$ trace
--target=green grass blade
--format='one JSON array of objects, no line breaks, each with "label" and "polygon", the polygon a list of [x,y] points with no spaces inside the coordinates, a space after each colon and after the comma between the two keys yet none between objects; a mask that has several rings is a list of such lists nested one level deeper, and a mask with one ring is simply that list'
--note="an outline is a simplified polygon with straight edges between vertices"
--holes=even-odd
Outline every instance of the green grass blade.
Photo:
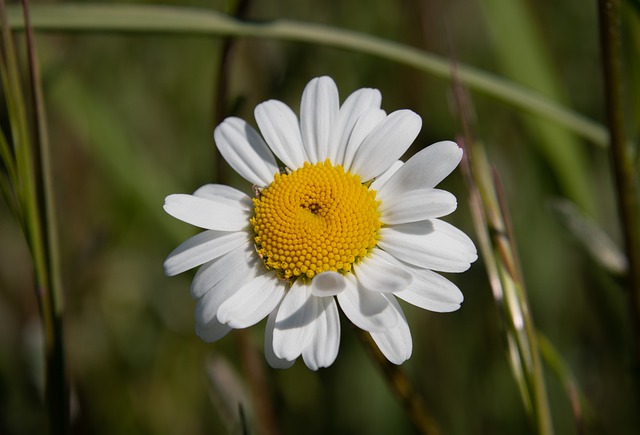
[{"label": "green grass blade", "polygon": [[[450,65],[447,59],[418,49],[370,35],[332,27],[303,22],[280,20],[264,23],[243,22],[211,10],[192,8],[144,5],[52,4],[33,6],[32,11],[34,29],[39,31],[60,32],[107,32],[195,34],[255,37],[313,43],[365,53],[410,66],[442,79],[451,80]],[[458,71],[459,80],[468,88],[488,95],[528,112],[555,123],[600,146],[608,146],[608,134],[601,125],[537,93],[491,74],[468,66],[460,65]],[[23,24],[17,9],[11,9],[10,24],[15,28],[22,28]]]},{"label": "green grass blade", "polygon": [[[4,1],[0,0],[0,19],[2,23],[2,59],[0,71],[4,88],[13,148],[16,161],[15,175],[16,181],[14,188],[22,213],[16,216],[20,220],[30,249],[35,277],[35,294],[38,302],[43,328],[46,368],[46,385],[45,389],[49,420],[49,429],[52,434],[65,434],[68,430],[68,398],[64,357],[59,277],[52,268],[57,268],[57,256],[52,249],[52,242],[56,236],[50,233],[52,221],[48,215],[47,191],[50,187],[50,181],[43,177],[42,150],[33,145],[42,142],[42,135],[37,134],[35,143],[27,121],[27,98],[23,92],[17,55],[14,48],[14,41],[7,22],[7,14]],[[28,60],[31,78],[29,86],[35,98],[36,106],[43,106],[37,95],[39,88],[37,67],[32,37],[27,31]],[[39,113],[36,117],[35,126],[40,127],[43,115]]]},{"label": "green grass blade", "polygon": [[0,131],[0,158],[6,170],[6,174],[1,174],[0,181],[0,187],[7,203],[11,211],[18,220],[22,222],[22,213],[18,199],[14,188],[17,184],[17,174],[15,168],[15,164],[11,148],[3,131]]},{"label": "green grass blade", "polygon": [[[487,26],[492,37],[492,45],[496,53],[503,72],[506,77],[561,102],[565,102],[567,98],[550,61],[550,56],[542,41],[526,3],[521,0],[502,1],[498,0],[482,0]],[[556,124],[547,122],[537,117],[527,116],[524,119],[528,132],[529,142],[537,148],[545,157],[554,171],[555,175],[565,194],[582,208],[591,213],[595,213],[595,201],[591,194],[592,188],[589,184],[590,179],[586,151],[577,140],[577,136]]]}]

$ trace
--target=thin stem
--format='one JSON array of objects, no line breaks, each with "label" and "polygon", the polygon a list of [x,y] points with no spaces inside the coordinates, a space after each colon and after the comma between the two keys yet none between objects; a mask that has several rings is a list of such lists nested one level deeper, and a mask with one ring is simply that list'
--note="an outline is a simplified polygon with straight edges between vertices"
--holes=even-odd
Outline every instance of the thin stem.
[{"label": "thin stem", "polygon": [[0,159],[7,173],[0,175],[2,178],[0,181],[0,187],[8,205],[11,211],[20,222],[22,219],[22,212],[20,208],[19,201],[16,195],[15,187],[18,183],[18,178],[15,166],[14,157],[7,139],[3,131],[0,130]]},{"label": "thin stem", "polygon": [[611,139],[610,151],[615,177],[616,192],[624,239],[625,248],[629,264],[627,282],[629,290],[631,319],[633,324],[634,341],[634,360],[638,388],[640,388],[640,215],[637,182],[632,149],[628,145],[625,132],[622,84],[622,68],[620,30],[620,0],[599,0],[600,34],[607,120]]},{"label": "thin stem", "polygon": [[[530,387],[539,434],[553,434],[553,426],[546,388],[538,341],[538,336],[529,307],[528,295],[525,288],[516,248],[515,237],[511,227],[510,217],[504,197],[502,185],[494,169],[493,174],[493,183],[502,221],[501,233],[494,232],[495,245],[500,246],[502,241],[509,246],[505,249],[499,249],[497,253],[502,259],[502,263],[507,266],[504,271],[508,276],[503,281],[513,284],[505,286],[508,299],[512,292],[515,297],[514,303],[518,305],[518,310],[522,320],[522,326],[513,325],[516,332],[516,342],[522,348],[520,353],[526,356],[525,361],[531,375],[526,377]],[[519,336],[523,333],[524,337]]]},{"label": "thin stem", "polygon": [[34,112],[34,125],[36,132],[37,146],[34,153],[34,169],[36,180],[36,190],[41,230],[44,257],[47,262],[47,280],[48,294],[47,303],[44,307],[51,322],[46,343],[46,389],[51,431],[55,434],[67,434],[69,425],[69,400],[66,373],[62,316],[63,312],[63,301],[59,259],[56,218],[47,121],[38,63],[32,29],[30,25],[28,0],[22,0],[26,30],[28,62]]},{"label": "thin stem", "polygon": [[437,435],[441,433],[436,422],[430,414],[422,397],[412,387],[411,382],[401,367],[393,364],[386,359],[368,333],[358,328],[354,328],[359,338],[363,343],[367,350],[382,372],[389,386],[397,397],[408,415],[412,423],[418,432],[424,435]]},{"label": "thin stem", "polygon": [[11,142],[16,163],[16,171],[17,179],[14,188],[18,201],[18,206],[22,213],[18,217],[31,252],[35,278],[35,293],[45,332],[45,340],[47,344],[52,336],[49,332],[53,330],[50,311],[44,308],[49,306],[48,274],[40,222],[40,212],[38,208],[37,191],[33,166],[33,159],[24,99],[16,54],[12,35],[7,22],[7,13],[4,0],[0,0],[0,14],[2,38],[2,60],[0,64],[0,73],[8,112],[11,135]]},{"label": "thin stem", "polygon": [[[120,32],[143,33],[154,32],[188,34],[229,35],[235,36],[268,38],[318,44],[369,54],[410,66],[445,80],[451,80],[448,59],[405,45],[366,34],[312,23],[283,20],[261,23],[244,22],[214,11],[190,8],[142,5],[55,4],[51,5],[41,5],[33,9],[33,26],[40,31],[87,32]],[[470,89],[484,93],[526,111],[563,126],[577,135],[604,147],[608,144],[608,133],[601,125],[546,98],[537,93],[488,73],[469,66],[459,65],[458,74],[461,82]],[[11,14],[10,25],[15,28],[23,28],[18,14]]]},{"label": "thin stem", "polygon": [[[276,435],[280,433],[278,423],[271,402],[271,396],[263,363],[250,336],[246,330],[237,330],[235,333],[245,372],[248,377],[260,433],[264,435]],[[220,59],[218,67],[216,99],[214,103],[214,115],[218,125],[228,114],[226,109],[228,96],[227,92],[232,53],[234,46],[235,40],[227,36],[223,41]],[[217,182],[224,182],[228,171],[226,163],[214,146],[216,154],[215,178]],[[235,16],[239,18],[245,16],[250,0],[239,0],[235,5]],[[243,432],[248,432],[248,426],[243,414],[241,413]]]},{"label": "thin stem", "polygon": [[[219,125],[227,116],[232,115],[227,111],[228,99],[228,94],[229,76],[236,40],[230,35],[223,39],[217,74],[216,92],[216,96],[214,104],[214,113],[215,125]],[[214,146],[215,160],[215,175],[217,179],[221,181],[228,172],[228,166],[218,151]],[[240,19],[245,17],[251,0],[238,0],[235,6],[234,18]]]},{"label": "thin stem", "polygon": [[472,106],[458,77],[457,63],[452,62],[452,71],[454,98],[457,112],[461,120],[464,138],[460,141],[465,151],[462,168],[470,191],[473,217],[480,237],[480,242],[495,300],[505,315],[505,333],[507,340],[512,371],[517,382],[526,408],[531,412],[539,435],[553,435],[553,426],[537,339],[536,329],[530,312],[528,299],[523,280],[508,211],[497,173],[491,168],[483,146],[472,138],[471,121]]},{"label": "thin stem", "polygon": [[280,433],[271,402],[267,378],[264,369],[264,363],[249,334],[246,329],[242,329],[234,331],[238,344],[244,369],[249,381],[257,420],[257,426],[260,428],[259,433],[263,435],[276,435]]}]

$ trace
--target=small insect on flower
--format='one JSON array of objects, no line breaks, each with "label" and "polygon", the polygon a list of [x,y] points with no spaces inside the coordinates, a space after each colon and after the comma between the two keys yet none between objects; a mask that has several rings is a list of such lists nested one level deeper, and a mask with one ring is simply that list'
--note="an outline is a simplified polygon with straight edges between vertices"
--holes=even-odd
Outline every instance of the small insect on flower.
[{"label": "small insect on flower", "polygon": [[[462,150],[452,141],[439,142],[424,149],[404,163],[399,160],[420,132],[421,118],[411,110],[398,110],[387,115],[381,108],[381,93],[375,89],[360,89],[353,93],[340,106],[337,87],[329,76],[312,79],[303,92],[299,118],[283,102],[272,100],[260,103],[254,111],[259,133],[241,118],[227,118],[214,131],[214,140],[221,154],[235,171],[255,186],[253,198],[227,185],[205,185],[191,195],[179,194],[167,196],[164,208],[169,215],[206,230],[184,242],[169,255],[164,264],[166,275],[174,275],[201,265],[190,288],[196,302],[196,332],[204,341],[215,342],[234,328],[247,328],[268,317],[265,338],[265,356],[271,367],[289,368],[300,355],[311,370],[331,365],[337,357],[340,338],[338,306],[353,324],[369,333],[384,355],[393,363],[400,364],[411,356],[412,340],[406,318],[396,298],[430,311],[447,312],[459,309],[464,296],[455,285],[435,272],[463,272],[477,259],[475,244],[461,231],[439,218],[456,210],[456,198],[448,192],[434,188],[461,162]],[[276,158],[286,166],[286,171],[280,172]]]}]

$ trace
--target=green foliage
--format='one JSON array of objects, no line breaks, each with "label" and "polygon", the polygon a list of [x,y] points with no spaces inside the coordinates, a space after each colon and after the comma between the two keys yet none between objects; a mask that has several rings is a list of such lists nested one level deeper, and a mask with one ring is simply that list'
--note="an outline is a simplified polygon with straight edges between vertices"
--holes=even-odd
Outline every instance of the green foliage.
[{"label": "green foliage", "polygon": [[[161,211],[165,195],[191,191],[222,176],[212,141],[222,36],[236,35],[227,65],[225,114],[252,120],[255,104],[274,97],[296,108],[305,82],[324,73],[335,78],[343,97],[358,87],[380,88],[385,111],[408,107],[422,115],[425,124],[413,150],[461,133],[449,104],[451,55],[455,57],[461,82],[474,92],[477,137],[487,144],[488,157],[503,181],[528,301],[547,364],[547,392],[556,433],[576,432],[575,404],[587,402],[583,423],[590,433],[630,433],[636,426],[638,397],[629,381],[631,336],[626,297],[619,282],[600,261],[589,234],[597,234],[619,256],[620,229],[617,224],[612,176],[607,160],[599,64],[590,54],[597,53],[597,16],[582,2],[506,2],[435,2],[406,1],[302,2],[250,2],[247,21],[238,21],[194,7],[228,13],[226,2],[175,2],[170,9],[118,2],[92,7],[55,3],[33,6],[45,106],[49,121],[53,195],[57,208],[62,282],[65,286],[64,326],[71,393],[71,422],[73,433],[242,433],[237,401],[241,401],[250,433],[260,433],[261,426],[242,349],[244,339],[262,349],[261,327],[208,345],[194,335],[193,303],[188,292],[191,274],[166,279],[162,273],[162,259],[193,230]],[[414,338],[414,356],[402,366],[445,434],[534,432],[508,358],[502,311],[496,307],[482,259],[467,273],[451,277],[467,298],[459,312],[443,315],[405,307]],[[34,134],[13,113],[15,85],[3,82],[0,147],[0,178],[5,200],[0,209],[0,433],[45,433],[42,391],[41,327],[28,246],[17,234],[27,219],[18,186],[25,169],[13,163],[21,134]],[[339,356],[332,368],[310,373],[300,362],[287,371],[271,370],[258,354],[271,394],[269,399],[282,433],[409,433],[412,425],[346,321]],[[460,209],[446,219],[473,235],[468,194],[460,174],[447,180],[444,187],[457,195]],[[638,19],[624,19],[629,52],[640,45]],[[582,208],[560,211],[552,206],[558,197],[567,197]],[[638,83],[629,79],[631,111],[638,112]],[[637,56],[629,62],[629,73],[639,70]],[[631,115],[632,139],[637,138],[638,123]],[[10,11],[14,25],[19,22],[18,7]],[[240,179],[225,180],[249,192]]]}]

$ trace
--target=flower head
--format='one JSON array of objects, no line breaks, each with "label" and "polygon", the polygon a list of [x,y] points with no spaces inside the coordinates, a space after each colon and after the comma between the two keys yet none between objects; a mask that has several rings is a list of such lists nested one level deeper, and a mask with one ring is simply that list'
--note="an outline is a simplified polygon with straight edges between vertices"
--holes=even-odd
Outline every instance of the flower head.
[{"label": "flower head", "polygon": [[228,185],[205,185],[191,195],[180,194],[167,196],[164,207],[171,216],[206,230],[177,246],[164,263],[166,275],[174,275],[201,265],[190,287],[196,304],[196,332],[204,341],[217,341],[232,329],[249,327],[268,317],[265,338],[265,355],[272,367],[289,367],[300,355],[311,370],[331,365],[337,356],[340,338],[338,307],[354,325],[369,332],[384,355],[396,365],[411,357],[412,341],[408,325],[397,298],[430,311],[446,312],[458,309],[464,297],[455,285],[435,272],[463,272],[477,258],[475,246],[463,232],[439,219],[455,210],[457,204],[454,195],[434,187],[458,165],[463,152],[454,142],[440,142],[423,149],[405,163],[398,160],[416,138],[421,126],[421,117],[409,110],[399,110],[387,115],[380,107],[381,95],[376,89],[360,89],[352,94],[340,105],[336,85],[330,77],[314,78],[304,89],[299,118],[281,101],[269,100],[255,107],[255,117],[261,134],[240,118],[228,118],[215,129],[214,138],[219,151],[232,168],[256,187],[254,199]]}]

